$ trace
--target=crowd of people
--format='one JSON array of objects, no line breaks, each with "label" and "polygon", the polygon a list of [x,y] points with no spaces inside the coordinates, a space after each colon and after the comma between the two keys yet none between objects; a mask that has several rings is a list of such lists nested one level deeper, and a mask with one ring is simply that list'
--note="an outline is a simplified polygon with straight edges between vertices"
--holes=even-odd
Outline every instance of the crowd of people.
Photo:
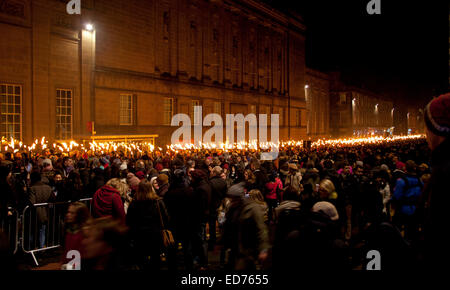
[{"label": "crowd of people", "polygon": [[[136,159],[126,157],[120,151],[78,158],[54,154],[50,151],[32,160],[27,154],[5,154],[1,156],[0,177],[1,186],[0,217],[4,221],[11,213],[7,207],[23,209],[26,205],[49,202],[71,202],[66,214],[64,252],[61,265],[67,264],[66,252],[76,249],[81,253],[82,269],[133,269],[206,270],[212,268],[207,254],[215,250],[220,251],[220,268],[231,270],[275,269],[280,270],[307,269],[365,269],[367,251],[376,249],[382,253],[384,269],[399,267],[416,267],[426,259],[431,242],[440,239],[435,221],[427,233],[427,211],[444,206],[438,202],[446,199],[440,196],[449,191],[441,185],[449,176],[448,139],[448,117],[444,118],[438,106],[449,105],[447,95],[432,102],[430,108],[432,121],[427,122],[428,145],[424,138],[366,145],[325,146],[309,149],[292,146],[284,149],[275,161],[261,161],[259,151],[237,150],[226,152],[211,150],[187,150],[173,155],[157,156],[149,152]],[[45,247],[45,227],[40,227],[40,246]],[[92,198],[91,211],[81,202],[81,198]],[[41,225],[45,225],[44,216],[39,216]]]}]

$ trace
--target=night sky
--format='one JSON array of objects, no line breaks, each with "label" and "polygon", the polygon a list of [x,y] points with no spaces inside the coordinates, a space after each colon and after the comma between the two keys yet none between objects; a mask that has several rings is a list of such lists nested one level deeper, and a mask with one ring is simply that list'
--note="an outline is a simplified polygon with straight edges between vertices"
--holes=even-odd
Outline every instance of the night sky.
[{"label": "night sky", "polygon": [[366,10],[367,0],[264,0],[275,8],[284,12],[294,11],[301,15],[307,27],[306,42],[306,62],[308,67],[326,71],[341,70],[343,80],[347,83],[362,86],[377,92],[390,96],[399,104],[413,101],[421,107],[434,95],[446,92],[448,88],[449,28],[449,9],[447,1],[423,1],[419,2],[399,0],[381,0],[381,15],[369,15]]}]

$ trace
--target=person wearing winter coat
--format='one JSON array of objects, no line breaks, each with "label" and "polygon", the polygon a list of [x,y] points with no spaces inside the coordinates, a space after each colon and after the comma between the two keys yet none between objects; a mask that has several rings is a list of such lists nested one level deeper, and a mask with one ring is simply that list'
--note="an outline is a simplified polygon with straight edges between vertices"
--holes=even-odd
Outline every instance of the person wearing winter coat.
[{"label": "person wearing winter coat", "polygon": [[84,263],[81,269],[83,271],[92,271],[96,270],[111,271],[120,271],[129,270],[125,262],[127,243],[128,242],[127,235],[128,227],[121,221],[108,216],[89,220],[83,230],[83,238],[81,244],[84,251]]},{"label": "person wearing winter coat", "polygon": [[158,185],[158,189],[157,193],[160,197],[164,198],[164,196],[167,192],[169,188],[169,177],[167,174],[163,173],[162,173],[160,174],[159,174],[156,180],[157,180]]},{"label": "person wearing winter coat", "polygon": [[193,189],[185,182],[187,177],[185,171],[181,169],[175,169],[173,175],[173,179],[168,191],[164,196],[164,204],[166,205],[168,213],[170,217],[169,228],[172,232],[175,240],[177,244],[181,243],[184,257],[184,263],[185,269],[189,271],[193,270],[193,263],[192,244],[196,239],[196,235],[195,233],[198,223],[193,221],[192,216],[192,209],[194,206]]},{"label": "person wearing winter coat", "polygon": [[6,166],[1,165],[0,168],[0,184],[2,191],[1,189],[0,198],[0,223],[4,222],[10,214],[12,214],[8,209],[8,207],[13,205],[13,189],[10,184],[11,172],[10,168]]},{"label": "person wearing winter coat", "polygon": [[393,199],[396,207],[396,212],[394,218],[394,223],[398,226],[400,230],[404,229],[405,235],[408,239],[414,239],[417,237],[418,223],[416,212],[418,201],[422,193],[423,184],[416,174],[416,165],[414,161],[408,160],[406,163],[406,176],[402,178],[397,179],[395,188],[394,189]]},{"label": "person wearing winter coat", "polygon": [[274,240],[273,251],[273,258],[274,268],[276,268],[283,258],[279,256],[283,256],[283,252],[284,242],[292,231],[298,230],[301,226],[302,218],[304,214],[303,210],[301,208],[301,203],[298,201],[299,197],[297,191],[292,187],[287,187],[284,193],[284,199],[279,206],[275,209],[276,215],[276,224]]},{"label": "person wearing winter coat", "polygon": [[[31,184],[29,200],[32,205],[36,204],[52,202],[56,199],[55,198],[52,189],[49,185],[44,184],[41,180],[41,174],[38,172],[32,172],[30,176]],[[48,214],[47,210],[43,207],[37,207],[36,210],[38,220],[39,232],[39,244],[40,248],[44,247],[46,240],[46,230],[48,219]]]},{"label": "person wearing winter coat", "polygon": [[298,170],[298,169],[297,165],[292,163],[293,164],[289,164],[289,173],[286,178],[284,185],[286,187],[290,186],[292,187],[299,192],[300,192],[301,188],[302,175],[301,174]]},{"label": "person wearing winter coat", "polygon": [[68,208],[67,212],[65,216],[65,228],[64,249],[63,254],[61,260],[61,266],[63,269],[67,269],[67,264],[71,259],[66,257],[69,251],[76,250],[80,252],[81,264],[85,257],[84,252],[83,245],[82,247],[83,233],[82,228],[84,227],[90,218],[90,214],[89,210],[85,204],[81,202],[77,201],[70,204]]},{"label": "person wearing winter coat", "polygon": [[119,192],[124,207],[125,215],[127,212],[127,210],[132,199],[130,196],[131,190],[127,183],[122,181],[118,178],[113,178],[108,181],[106,185],[107,185],[114,188]]},{"label": "person wearing winter coat", "polygon": [[270,248],[268,232],[267,226],[264,222],[264,214],[261,205],[249,198],[244,198],[244,181],[232,186],[228,189],[227,196],[231,198],[231,205],[226,215],[226,219],[224,227],[224,248],[232,250],[228,262],[228,267],[232,270],[255,270],[258,264],[264,264],[268,256],[268,252]]},{"label": "person wearing winter coat", "polygon": [[151,184],[148,180],[144,179],[139,185],[134,198],[129,207],[126,218],[126,222],[129,228],[129,232],[133,245],[133,252],[135,256],[137,264],[142,270],[148,267],[153,270],[160,270],[160,257],[162,246],[162,237],[161,232],[162,230],[161,221],[165,226],[168,225],[169,217],[164,202],[153,190]]},{"label": "person wearing winter coat", "polygon": [[272,173],[269,179],[269,181],[266,185],[266,194],[265,199],[267,203],[269,211],[268,214],[269,223],[274,221],[274,210],[278,205],[282,198],[282,193],[283,185],[280,179],[278,178],[276,173]]},{"label": "person wearing winter coat", "polygon": [[427,188],[426,201],[426,223],[424,228],[425,236],[425,261],[424,266],[428,269],[432,269],[441,268],[441,261],[448,261],[450,257],[448,249],[448,226],[450,222],[448,214],[448,206],[450,203],[449,187],[450,173],[450,117],[449,113],[450,107],[450,93],[448,93],[433,99],[425,108],[425,116],[426,132],[428,144],[431,151],[431,179]]},{"label": "person wearing winter coat", "polygon": [[302,271],[326,271],[349,270],[349,264],[346,259],[347,255],[346,248],[343,240],[339,238],[340,232],[338,223],[339,215],[334,205],[326,201],[316,202],[312,208],[311,212],[306,215],[304,219],[297,228],[293,228],[283,237],[277,242],[277,250],[274,254],[274,268],[281,273],[299,273]]},{"label": "person wearing winter coat", "polygon": [[[267,190],[266,185],[268,182],[268,177],[263,167],[262,169],[260,162],[256,159],[252,159],[250,163],[250,169],[252,170],[255,177],[255,183],[253,188],[251,189],[258,189],[263,195],[264,197],[267,193]],[[246,189],[249,190],[249,188]]]},{"label": "person wearing winter coat", "polygon": [[125,215],[124,206],[120,194],[118,190],[108,185],[105,185],[98,189],[95,193],[92,200],[92,214],[94,218],[109,216],[113,217],[114,219],[118,219],[125,222]]},{"label": "person wearing winter coat", "polygon": [[204,171],[197,169],[191,172],[191,178],[192,180],[191,185],[193,189],[193,200],[192,215],[191,215],[194,225],[195,237],[193,243],[193,254],[199,257],[199,268],[202,269],[206,268],[208,262],[207,257],[206,227],[206,225],[210,214],[211,190],[211,186]]},{"label": "person wearing winter coat", "polygon": [[208,248],[212,250],[216,242],[216,224],[218,215],[217,211],[222,201],[225,197],[227,189],[227,185],[225,179],[221,176],[223,172],[222,168],[219,166],[215,166],[211,173],[211,177],[209,181],[211,186],[211,198],[209,216],[208,224],[209,226],[209,233],[210,237],[208,243]]}]

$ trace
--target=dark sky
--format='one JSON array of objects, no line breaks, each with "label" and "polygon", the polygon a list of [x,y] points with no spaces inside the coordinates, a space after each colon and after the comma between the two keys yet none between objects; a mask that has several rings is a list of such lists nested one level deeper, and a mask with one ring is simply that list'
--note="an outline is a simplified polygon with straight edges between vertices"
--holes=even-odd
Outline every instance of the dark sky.
[{"label": "dark sky", "polygon": [[294,11],[302,16],[307,27],[306,42],[306,61],[308,67],[324,70],[340,70],[347,83],[364,84],[367,88],[390,95],[398,101],[415,101],[420,104],[425,103],[434,95],[448,91],[449,25],[449,9],[447,1],[429,1],[381,0],[381,15],[369,15],[365,9],[369,0],[264,0],[270,5],[285,12]]}]

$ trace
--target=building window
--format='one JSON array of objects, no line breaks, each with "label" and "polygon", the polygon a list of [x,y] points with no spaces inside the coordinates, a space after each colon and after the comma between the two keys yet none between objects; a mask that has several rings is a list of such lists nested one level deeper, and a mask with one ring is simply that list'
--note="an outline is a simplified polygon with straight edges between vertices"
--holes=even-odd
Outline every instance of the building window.
[{"label": "building window", "polygon": [[120,96],[120,125],[132,125],[133,123],[133,96],[130,94],[123,94],[121,95]]},{"label": "building window", "polygon": [[0,93],[1,115],[1,136],[9,138],[21,139],[21,105],[22,89],[20,85],[6,84],[0,84]]},{"label": "building window", "polygon": [[72,90],[66,89],[57,89],[56,100],[56,130],[55,135],[57,139],[62,140],[67,140],[72,139],[72,94],[73,96]]},{"label": "building window", "polygon": [[222,115],[222,103],[220,102],[214,102],[214,113],[217,114]]},{"label": "building window", "polygon": [[[201,116],[201,114],[197,116],[194,115],[194,109],[196,106],[200,106],[200,101],[198,100],[192,100],[191,113],[191,121],[193,124],[194,125],[201,125],[202,114]],[[194,118],[195,117],[197,118]]]},{"label": "building window", "polygon": [[171,125],[171,123],[173,115],[173,98],[164,98],[164,125]]},{"label": "building window", "polygon": [[298,109],[296,111],[296,127],[301,127],[301,111],[302,110]]}]

